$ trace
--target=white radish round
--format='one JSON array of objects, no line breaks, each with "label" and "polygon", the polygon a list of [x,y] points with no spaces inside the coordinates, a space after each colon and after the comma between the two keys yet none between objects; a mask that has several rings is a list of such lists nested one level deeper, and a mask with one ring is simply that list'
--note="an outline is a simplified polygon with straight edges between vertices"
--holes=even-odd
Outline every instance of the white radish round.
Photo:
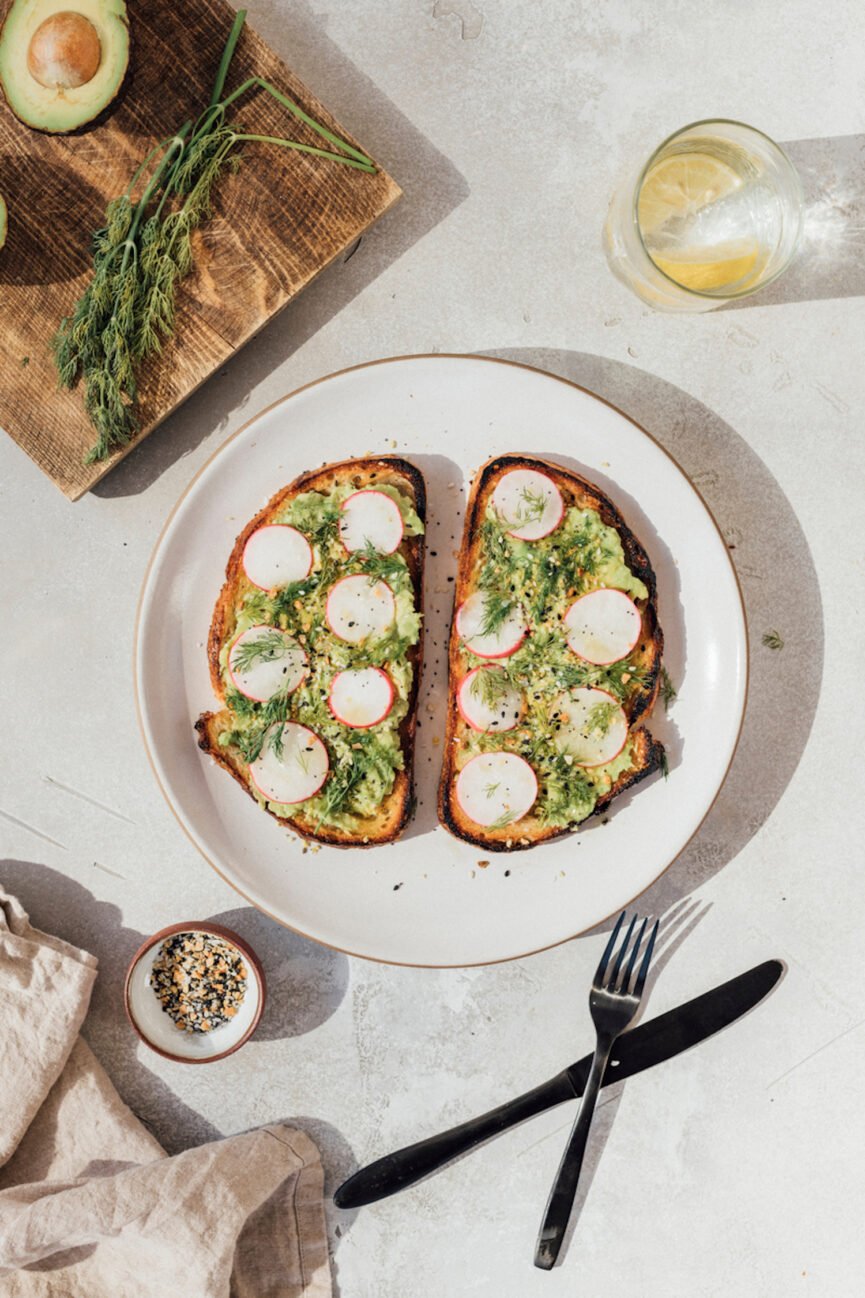
[{"label": "white radish round", "polygon": [[642,627],[641,614],[631,598],[623,591],[610,588],[593,590],[576,600],[567,611],[564,622],[568,645],[582,659],[596,665],[608,665],[624,658],[632,651],[639,639]]},{"label": "white radish round", "polygon": [[482,753],[470,759],[456,777],[456,798],[464,814],[475,823],[485,827],[503,828],[517,822],[528,813],[537,798],[538,782],[533,768],[519,755],[507,752]]},{"label": "white radish round", "polygon": [[491,659],[507,657],[519,648],[527,632],[527,626],[520,606],[513,606],[494,631],[485,633],[484,628],[488,621],[488,594],[483,591],[475,591],[458,609],[456,617],[457,632],[469,650],[478,656]]},{"label": "white radish round", "polygon": [[336,582],[329,592],[326,605],[326,620],[332,632],[340,639],[348,643],[359,644],[369,636],[383,632],[394,621],[396,613],[395,599],[392,590],[386,582],[379,580],[371,584],[367,575],[359,574],[345,577]]},{"label": "white radish round", "polygon": [[547,536],[559,526],[564,514],[564,502],[559,488],[547,474],[531,469],[513,469],[501,476],[491,498],[493,507],[510,535],[517,539],[535,541]]},{"label": "white radish round", "polygon": [[329,768],[328,753],[322,741],[313,731],[295,722],[287,722],[282,725],[281,745],[278,750],[273,743],[275,727],[268,729],[261,753],[249,766],[250,774],[257,789],[267,801],[284,804],[302,803],[315,795],[325,782]]},{"label": "white radish round", "polygon": [[363,550],[370,544],[376,552],[386,554],[393,553],[400,545],[404,532],[402,516],[396,502],[384,492],[373,489],[366,489],[353,493],[342,502],[339,526],[339,535],[343,545],[348,552]]},{"label": "white radish round", "polygon": [[629,729],[626,715],[617,700],[608,691],[581,686],[561,694],[554,702],[551,715],[558,728],[555,732],[555,744],[561,751],[572,756],[577,765],[588,767],[604,765],[614,760],[625,746]]},{"label": "white radish round", "polygon": [[503,733],[514,729],[519,723],[523,710],[523,698],[520,691],[508,683],[495,682],[496,687],[492,696],[485,697],[483,673],[495,673],[496,669],[491,666],[481,666],[470,671],[461,682],[457,694],[458,708],[464,720],[474,730],[487,733],[494,732]]},{"label": "white radish round", "polygon": [[393,683],[388,674],[380,668],[369,667],[358,669],[348,669],[337,673],[333,678],[328,701],[331,712],[337,720],[352,728],[369,728],[383,721],[391,711],[395,694]]},{"label": "white radish round", "polygon": [[309,575],[313,564],[313,553],[307,538],[293,526],[270,523],[253,532],[244,546],[242,562],[245,573],[252,584],[264,590],[271,590],[302,580]]},{"label": "white radish round", "polygon": [[279,691],[290,693],[297,689],[306,675],[307,659],[304,650],[289,634],[271,626],[258,625],[248,629],[235,638],[228,652],[228,671],[233,684],[240,693],[255,701],[265,702]]}]

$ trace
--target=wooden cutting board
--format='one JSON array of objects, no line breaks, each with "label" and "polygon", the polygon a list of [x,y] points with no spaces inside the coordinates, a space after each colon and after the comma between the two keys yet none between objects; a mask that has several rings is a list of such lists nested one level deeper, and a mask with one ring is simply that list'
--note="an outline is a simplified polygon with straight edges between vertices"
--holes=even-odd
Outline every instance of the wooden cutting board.
[{"label": "wooden cutting board", "polygon": [[[0,187],[9,205],[9,236],[0,256],[0,424],[71,500],[79,498],[127,452],[126,448],[101,464],[83,465],[94,434],[84,413],[80,391],[59,391],[49,343],[62,317],[70,311],[89,279],[89,237],[102,223],[106,201],[124,191],[135,168],[156,141],[167,136],[206,106],[235,10],[221,0],[143,0],[129,5],[133,57],[120,99],[97,125],[70,137],[40,135],[21,124],[0,100]],[[177,332],[160,356],[142,371],[139,442],[399,198],[400,188],[384,171],[371,175],[298,152],[256,143],[246,145],[240,172],[219,182],[215,216],[196,235],[196,268],[180,287]],[[247,25],[230,68],[228,90],[254,74],[262,75],[301,105],[313,118],[363,149]],[[242,101],[237,116],[247,131],[323,143],[261,90]]]}]

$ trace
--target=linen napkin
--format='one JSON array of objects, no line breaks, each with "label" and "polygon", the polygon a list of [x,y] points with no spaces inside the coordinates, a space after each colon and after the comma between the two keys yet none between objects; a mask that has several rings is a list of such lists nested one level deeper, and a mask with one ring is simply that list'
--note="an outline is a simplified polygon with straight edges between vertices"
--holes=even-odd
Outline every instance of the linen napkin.
[{"label": "linen napkin", "polygon": [[9,1298],[148,1298],[181,1292],[185,1298],[332,1298],[323,1206],[323,1171],[316,1147],[306,1134],[279,1124],[230,1137],[169,1157],[121,1100],[103,1069],[79,1034],[97,972],[96,958],[32,927],[18,901],[0,891],[0,1293]]}]

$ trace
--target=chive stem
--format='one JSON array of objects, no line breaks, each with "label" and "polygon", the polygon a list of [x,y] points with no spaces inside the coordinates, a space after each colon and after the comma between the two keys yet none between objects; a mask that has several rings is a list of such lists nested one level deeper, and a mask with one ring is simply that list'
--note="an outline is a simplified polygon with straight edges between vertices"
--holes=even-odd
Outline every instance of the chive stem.
[{"label": "chive stem", "polygon": [[277,145],[328,159],[368,173],[375,173],[375,168],[373,164],[363,162],[332,152],[283,138],[256,134],[247,134],[233,133],[233,140],[240,142],[259,142]]},{"label": "chive stem", "polygon": [[217,106],[221,101],[228,71],[241,31],[245,23],[247,10],[241,9],[237,13],[222,55],[212,93],[210,103],[211,108]]}]

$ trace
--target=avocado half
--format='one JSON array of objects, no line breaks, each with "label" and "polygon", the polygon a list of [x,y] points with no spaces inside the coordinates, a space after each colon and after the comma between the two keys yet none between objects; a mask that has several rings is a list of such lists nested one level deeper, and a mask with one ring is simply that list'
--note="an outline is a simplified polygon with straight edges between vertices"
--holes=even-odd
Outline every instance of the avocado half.
[{"label": "avocado half", "polygon": [[129,52],[129,35],[125,0],[13,0],[0,34],[0,78],[8,105],[20,120],[37,130],[54,133],[71,132],[99,115],[115,98],[126,74]]}]

